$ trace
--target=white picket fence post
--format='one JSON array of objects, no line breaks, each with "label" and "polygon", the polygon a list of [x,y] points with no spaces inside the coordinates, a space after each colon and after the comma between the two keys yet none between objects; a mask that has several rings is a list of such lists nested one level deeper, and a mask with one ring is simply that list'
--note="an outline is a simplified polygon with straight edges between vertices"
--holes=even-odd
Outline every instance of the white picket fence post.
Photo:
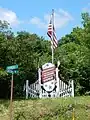
[{"label": "white picket fence post", "polygon": [[57,84],[56,82],[57,88],[56,87],[57,97],[59,97],[60,84],[60,81],[58,75],[58,71],[59,71],[57,67],[56,70],[56,80]]},{"label": "white picket fence post", "polygon": [[72,79],[72,97],[74,97],[74,81]]},{"label": "white picket fence post", "polygon": [[26,80],[26,99],[28,99],[29,89],[28,91],[29,86],[29,82],[30,81]]},{"label": "white picket fence post", "polygon": [[39,81],[39,98],[42,98],[42,94],[41,83],[41,71],[40,67],[38,71]]}]

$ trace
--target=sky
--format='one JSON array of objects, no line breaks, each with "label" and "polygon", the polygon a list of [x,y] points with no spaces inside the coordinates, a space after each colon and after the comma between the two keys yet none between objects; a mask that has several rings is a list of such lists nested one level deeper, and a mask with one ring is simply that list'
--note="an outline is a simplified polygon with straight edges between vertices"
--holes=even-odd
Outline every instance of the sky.
[{"label": "sky", "polygon": [[67,34],[68,34],[72,31],[74,27],[80,26],[81,28],[81,21],[82,21],[81,17],[81,13],[84,12],[90,12],[90,0],[0,0],[0,20],[5,20],[9,22],[13,31],[16,33],[18,31],[26,31],[32,33],[39,34],[37,35],[42,36],[46,39],[48,38],[47,33],[48,25],[50,20],[50,16],[52,11],[53,8],[54,10],[54,15],[55,27],[56,31],[57,39],[59,39]]}]

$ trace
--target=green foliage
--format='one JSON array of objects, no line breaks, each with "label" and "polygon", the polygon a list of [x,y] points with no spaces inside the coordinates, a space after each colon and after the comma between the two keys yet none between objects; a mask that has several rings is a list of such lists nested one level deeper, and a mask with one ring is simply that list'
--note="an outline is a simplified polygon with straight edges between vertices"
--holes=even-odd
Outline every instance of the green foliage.
[{"label": "green foliage", "polygon": [[[90,98],[88,95],[87,97],[83,97],[67,98],[50,99],[45,99],[29,100],[19,100],[13,101],[13,119],[16,120],[72,120],[73,110],[74,112],[74,116],[76,120],[89,120],[90,116]],[[0,100],[0,120],[2,119],[3,120],[8,120],[9,118],[9,101],[4,100]]]},{"label": "green foliage", "polygon": [[[15,86],[14,93],[14,97],[19,97],[23,95],[23,86],[26,80],[28,79],[31,83],[37,80],[38,78],[37,79],[38,66],[42,66],[40,65],[43,64],[45,60],[45,56],[42,63],[41,61],[42,57],[43,59],[44,53],[48,56],[48,50],[49,48],[48,41],[44,41],[43,37],[40,38],[40,37],[35,34],[31,34],[27,32],[23,31],[17,33],[17,36],[9,40],[10,39],[6,39],[6,37],[1,34],[0,37],[0,65],[5,71],[6,69],[6,67],[9,66],[16,64],[18,64],[19,68],[19,74],[14,76],[14,88]],[[5,36],[4,29],[8,31],[8,25],[4,23],[3,23],[1,27],[2,28],[2,31]],[[11,80],[10,75],[8,75],[8,77],[6,76],[3,82],[3,79],[1,79],[2,83],[4,83],[4,81],[8,79]],[[6,91],[7,95],[8,97],[10,93],[7,93],[6,89],[3,90]],[[3,24],[7,25],[5,26],[7,27],[2,27],[2,26],[4,26]],[[1,71],[0,73],[2,74],[3,72]],[[10,86],[9,89],[10,91]]]},{"label": "green foliage", "polygon": [[[40,67],[47,62],[51,62],[51,52],[50,41],[46,40],[42,37],[37,36],[39,35],[34,34],[30,34],[30,33],[25,31],[21,31],[17,32],[17,34],[15,37],[9,25],[10,24],[5,21],[0,21],[0,66],[3,70],[0,70],[0,90],[3,96],[9,96],[10,94],[10,83],[11,75],[9,74],[7,75],[5,70],[7,66],[12,66],[10,65],[18,64],[19,68],[19,73],[16,75],[14,75],[14,97],[22,97],[23,95],[23,86],[25,82],[27,79],[32,83],[36,81],[38,79],[37,76],[38,67]],[[81,28],[79,27],[73,28],[72,32],[59,40],[59,45],[54,54],[55,58],[54,63],[55,61],[55,65],[59,59],[61,63],[60,68],[59,75],[62,80],[66,82],[73,79],[75,84],[75,92],[77,95],[81,95],[89,92],[90,90],[90,15],[87,13],[82,13],[82,23],[83,27]],[[4,95],[3,93],[8,93]]]},{"label": "green foliage", "polygon": [[89,22],[90,24],[90,17],[89,13],[85,12],[87,13],[83,13],[81,14],[82,16],[82,21],[83,19],[82,23],[85,28],[88,24]]},{"label": "green foliage", "polygon": [[8,75],[6,71],[4,69],[0,68],[0,76],[3,76],[1,77]]},{"label": "green foliage", "polygon": [[61,62],[60,71],[60,75],[61,79],[65,80],[63,81],[69,81],[67,80],[73,79],[75,84],[75,92],[77,95],[81,95],[86,93],[86,92],[90,91],[90,86],[89,88],[90,84],[90,17],[88,13],[82,13],[83,24],[83,28],[79,28],[79,27],[74,28],[72,32],[64,37],[63,36],[59,42],[59,47],[56,54],[56,58],[60,60]]}]

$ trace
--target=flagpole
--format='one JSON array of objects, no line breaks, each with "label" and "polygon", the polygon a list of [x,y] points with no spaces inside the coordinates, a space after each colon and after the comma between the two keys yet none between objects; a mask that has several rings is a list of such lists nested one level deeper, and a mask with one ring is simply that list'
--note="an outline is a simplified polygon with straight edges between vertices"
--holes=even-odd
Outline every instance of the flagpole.
[{"label": "flagpole", "polygon": [[51,45],[52,59],[52,65],[54,62],[54,50],[57,46],[58,42],[57,43],[57,38],[55,33],[54,22],[54,9],[52,9],[52,15],[51,13],[50,23],[49,23],[47,35],[50,37],[51,41]]},{"label": "flagpole", "polygon": [[[52,49],[51,47],[52,51],[52,63],[54,63],[54,50],[53,41],[54,37],[53,34],[54,30],[52,33],[52,40],[51,44],[53,45],[51,45]],[[54,9],[52,9],[52,24],[54,27]]]},{"label": "flagpole", "polygon": [[54,63],[54,52],[53,45],[53,41],[52,43],[52,47],[51,45],[52,53],[52,63]]}]

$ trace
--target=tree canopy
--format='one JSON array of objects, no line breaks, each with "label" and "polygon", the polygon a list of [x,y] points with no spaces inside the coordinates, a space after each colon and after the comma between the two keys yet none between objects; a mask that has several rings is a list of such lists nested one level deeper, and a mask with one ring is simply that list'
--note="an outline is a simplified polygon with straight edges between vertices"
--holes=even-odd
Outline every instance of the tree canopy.
[{"label": "tree canopy", "polygon": [[[50,41],[46,40],[42,37],[41,37],[36,34],[32,34],[28,32],[24,31],[18,31],[16,37],[12,31],[8,22],[0,20],[0,97],[4,97],[8,98],[10,93],[10,76],[6,71],[6,67],[11,65],[18,64],[19,68],[19,72],[18,74],[14,76],[14,92],[15,97],[23,96],[23,86],[26,80],[28,79],[31,83],[35,82],[36,79],[37,81],[37,73],[38,67],[42,65],[47,62],[51,62],[51,54]],[[55,51],[55,64],[59,59],[61,63],[59,70],[60,69],[59,75],[62,80],[67,82],[68,81],[73,79],[75,84],[75,93],[79,95],[86,94],[89,90],[90,92],[90,15],[87,13],[82,13],[82,26],[81,28],[77,26],[77,27],[73,29],[71,33],[66,35],[59,40],[59,44]]]}]

